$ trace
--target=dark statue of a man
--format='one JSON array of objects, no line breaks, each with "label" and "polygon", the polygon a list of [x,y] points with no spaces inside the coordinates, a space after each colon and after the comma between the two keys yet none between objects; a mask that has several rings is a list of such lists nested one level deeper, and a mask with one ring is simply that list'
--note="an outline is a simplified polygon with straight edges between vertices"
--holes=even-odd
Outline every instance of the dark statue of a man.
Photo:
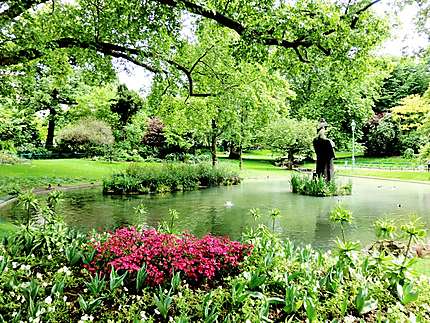
[{"label": "dark statue of a man", "polygon": [[313,145],[315,152],[317,156],[316,167],[316,176],[320,177],[323,176],[327,181],[331,181],[333,178],[334,170],[333,159],[335,158],[334,149],[334,142],[326,137],[326,130],[327,124],[323,118],[322,118],[317,128],[317,137],[315,137],[313,141]]}]

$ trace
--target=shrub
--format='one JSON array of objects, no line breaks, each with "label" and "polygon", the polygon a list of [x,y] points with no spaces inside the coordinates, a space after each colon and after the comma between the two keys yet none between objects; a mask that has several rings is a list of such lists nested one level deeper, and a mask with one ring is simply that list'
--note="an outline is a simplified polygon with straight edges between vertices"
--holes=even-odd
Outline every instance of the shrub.
[{"label": "shrub", "polygon": [[14,154],[13,154],[9,152],[0,151],[0,164],[16,164],[22,162],[22,159],[21,159]]},{"label": "shrub", "polygon": [[95,255],[91,263],[85,266],[91,272],[101,272],[108,275],[113,267],[117,271],[124,270],[130,272],[138,272],[144,265],[147,271],[147,284],[152,286],[161,284],[172,277],[173,273],[181,273],[182,277],[192,283],[202,282],[207,279],[211,280],[230,273],[243,261],[245,255],[251,251],[251,246],[232,241],[226,238],[218,238],[208,235],[200,239],[190,234],[176,235],[158,232],[154,229],[148,229],[140,231],[133,227],[118,229],[114,232],[101,236],[89,245],[89,249],[94,248]]},{"label": "shrub", "polygon": [[430,161],[430,143],[427,143],[427,144],[422,147],[421,147],[419,155],[420,160],[424,162],[426,162]]},{"label": "shrub", "polygon": [[407,148],[403,153],[402,157],[403,156],[406,159],[413,159],[414,157],[414,150],[411,148]]},{"label": "shrub", "polygon": [[103,154],[106,147],[114,143],[114,138],[110,127],[106,122],[93,119],[83,119],[77,123],[69,126],[61,130],[57,138],[59,141],[58,148],[63,151],[78,152],[93,155]]},{"label": "shrub", "polygon": [[369,156],[387,156],[398,155],[400,152],[400,128],[398,123],[393,120],[390,114],[384,115],[375,115],[367,124],[364,129],[364,144],[366,148],[365,154]]},{"label": "shrub", "polygon": [[304,195],[317,196],[323,197],[324,196],[349,195],[351,195],[352,191],[352,184],[350,183],[343,185],[338,185],[334,180],[327,182],[323,177],[315,178],[311,178],[307,175],[303,175],[293,174],[290,180],[290,183],[292,188],[292,192]]},{"label": "shrub", "polygon": [[240,182],[239,174],[226,167],[213,167],[207,163],[197,164],[166,163],[164,164],[139,166],[133,165],[128,168],[125,172],[113,174],[111,178],[103,181],[103,189],[104,193],[113,194],[124,194],[137,193],[144,194],[149,192],[182,191],[197,189],[200,185],[206,187],[223,185],[236,184]]},{"label": "shrub", "polygon": [[401,134],[399,138],[400,140],[401,149],[404,151],[407,149],[412,149],[413,153],[417,153],[422,145],[425,144],[426,140],[426,136],[424,136],[418,131],[409,131],[411,132]]}]

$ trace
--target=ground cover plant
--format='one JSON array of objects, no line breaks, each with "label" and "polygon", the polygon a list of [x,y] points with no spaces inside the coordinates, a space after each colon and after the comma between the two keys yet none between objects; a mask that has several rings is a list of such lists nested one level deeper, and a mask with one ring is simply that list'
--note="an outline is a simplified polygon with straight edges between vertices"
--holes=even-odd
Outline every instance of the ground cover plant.
[{"label": "ground cover plant", "polygon": [[[53,192],[46,204],[33,199],[31,203],[22,203],[23,207],[30,211],[29,224],[3,238],[0,248],[0,322],[74,321],[183,322],[224,322],[305,321],[385,321],[396,322],[409,320],[430,321],[430,282],[428,276],[420,276],[412,271],[416,259],[411,254],[411,244],[426,234],[418,220],[400,224],[384,220],[374,224],[379,239],[396,239],[406,247],[398,255],[375,248],[368,251],[342,234],[332,251],[325,252],[309,247],[296,246],[290,241],[283,241],[264,225],[247,231],[240,242],[209,236],[198,238],[188,234],[174,232],[174,213],[170,222],[162,225],[158,230],[139,227],[123,227],[110,232],[93,232],[86,235],[66,226],[56,211],[61,196]],[[354,221],[350,213],[339,205],[330,214],[330,221],[343,227]],[[278,215],[272,209],[273,217]]]},{"label": "ground cover plant", "polygon": [[312,178],[308,175],[294,174],[291,176],[290,183],[292,188],[292,192],[304,195],[317,196],[323,197],[324,196],[349,195],[351,195],[352,191],[352,183],[343,184],[339,184],[334,180],[327,182],[323,177],[316,178]]},{"label": "ground cover plant", "polygon": [[103,182],[103,192],[106,194],[129,194],[136,193],[140,194],[153,193],[159,193],[173,191],[183,191],[196,189],[200,187],[206,187],[223,185],[236,184],[240,182],[239,173],[228,167],[221,166],[215,167],[205,163],[197,164],[169,163],[164,163],[162,164],[154,164],[142,166],[132,165],[123,172],[114,174]]}]

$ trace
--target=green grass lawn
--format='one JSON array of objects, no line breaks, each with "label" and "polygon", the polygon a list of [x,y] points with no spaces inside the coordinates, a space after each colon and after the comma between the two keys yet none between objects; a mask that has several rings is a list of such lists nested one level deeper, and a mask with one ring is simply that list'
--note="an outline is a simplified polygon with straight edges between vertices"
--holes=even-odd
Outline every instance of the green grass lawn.
[{"label": "green grass lawn", "polygon": [[368,169],[357,169],[357,168],[353,170],[349,169],[340,169],[336,169],[336,174],[340,175],[353,176],[375,177],[378,178],[392,179],[410,181],[430,181],[430,173],[428,172],[399,171],[378,170]]},{"label": "green grass lawn", "polygon": [[[94,161],[83,159],[52,159],[48,160],[36,160],[26,163],[11,165],[0,165],[0,196],[4,195],[16,188],[24,189],[29,188],[44,187],[49,184],[54,185],[72,185],[101,182],[103,178],[111,175],[112,173],[126,168],[131,163],[123,162],[116,162],[112,163],[101,161]],[[268,150],[256,150],[244,154],[243,170],[241,172],[242,178],[256,178],[289,176],[291,172],[273,165],[272,163],[275,158]],[[354,170],[337,167],[336,171],[338,175],[357,176],[366,176],[391,179],[421,181],[430,181],[430,172],[394,171],[374,169],[357,168]],[[356,159],[368,162],[380,162],[384,161],[402,163],[408,161],[400,157],[378,158],[359,157]],[[230,165],[234,167],[239,167],[239,161],[235,160],[230,160],[222,153],[218,155],[220,163]],[[302,167],[314,169],[314,163],[307,163]],[[347,158],[349,153],[342,153],[341,155]]]},{"label": "green grass lawn", "polygon": [[[101,161],[94,161],[83,159],[52,159],[48,160],[36,160],[26,163],[11,165],[0,165],[0,196],[5,195],[17,188],[22,189],[45,187],[49,184],[54,185],[76,185],[86,183],[93,183],[100,182],[106,177],[117,171],[125,169],[131,163],[125,162],[118,162],[112,163]],[[244,160],[243,169],[240,175],[245,178],[259,178],[269,176],[288,176],[290,172],[275,166],[271,164],[271,157],[266,154],[248,154]],[[230,165],[234,167],[239,167],[239,162],[234,160],[230,160],[225,157],[219,157],[220,163]]]},{"label": "green grass lawn", "polygon": [[83,183],[100,182],[104,178],[116,171],[126,168],[129,163],[124,162],[118,163],[113,163],[98,161],[94,161],[82,159],[51,159],[49,160],[32,160],[31,162],[12,165],[0,165],[0,196],[8,194],[12,190],[16,188],[23,189],[41,187],[47,186],[48,184],[55,185],[74,185]]},{"label": "green grass lawn", "polygon": [[[273,165],[271,160],[267,160],[262,158],[253,158],[247,157],[243,159],[243,165],[241,175],[244,178],[260,178],[269,176],[270,177],[289,176],[292,172]],[[220,163],[232,166],[233,167],[239,167],[239,161],[235,160],[231,160],[225,157],[219,157]]]},{"label": "green grass lawn", "polygon": [[37,176],[60,177],[83,178],[101,179],[105,176],[109,175],[112,171],[124,168],[128,163],[124,162],[118,163],[112,163],[101,161],[94,161],[82,159],[51,159],[49,160],[33,160],[29,163],[25,163],[12,165],[0,165],[1,172],[1,176]]}]

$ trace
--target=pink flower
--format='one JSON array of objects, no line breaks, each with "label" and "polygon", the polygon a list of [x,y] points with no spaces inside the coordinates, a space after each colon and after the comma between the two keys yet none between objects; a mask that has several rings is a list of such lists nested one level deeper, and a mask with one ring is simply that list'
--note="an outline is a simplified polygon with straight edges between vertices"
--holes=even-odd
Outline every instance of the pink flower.
[{"label": "pink flower", "polygon": [[212,279],[231,272],[237,268],[244,257],[251,252],[252,246],[232,241],[226,238],[219,238],[208,235],[200,239],[190,234],[184,234],[180,236],[170,234],[160,233],[153,229],[139,231],[133,227],[124,227],[111,232],[95,236],[87,246],[87,249],[95,249],[96,253],[92,262],[88,265],[83,266],[91,272],[100,271],[108,275],[112,266],[117,270],[125,270],[131,273],[136,272],[145,264],[147,269],[147,283],[151,285],[158,285],[171,278],[173,272],[180,272],[182,277],[192,282],[200,282],[206,279]]}]

